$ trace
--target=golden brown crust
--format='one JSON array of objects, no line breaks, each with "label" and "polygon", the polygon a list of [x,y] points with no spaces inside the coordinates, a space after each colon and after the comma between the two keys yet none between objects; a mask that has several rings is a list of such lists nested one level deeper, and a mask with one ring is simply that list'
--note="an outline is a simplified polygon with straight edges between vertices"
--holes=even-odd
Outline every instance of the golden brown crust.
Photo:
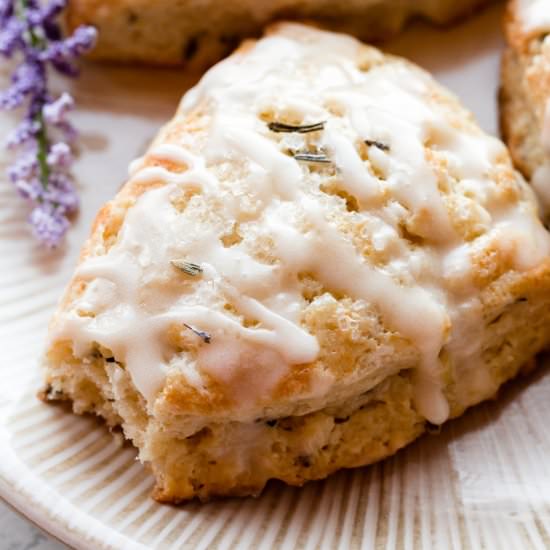
[{"label": "golden brown crust", "polygon": [[541,140],[547,101],[550,97],[550,45],[545,38],[547,33],[537,29],[526,29],[521,17],[518,0],[508,1],[504,19],[505,34],[509,45],[502,58],[501,75],[501,87],[499,95],[500,113],[500,127],[503,138],[509,147],[514,163],[527,179],[531,179],[538,168],[550,160]]},{"label": "golden brown crust", "polygon": [[504,11],[503,20],[505,35],[508,42],[513,48],[519,51],[523,51],[526,41],[526,37],[522,31],[520,21],[517,12],[517,6],[518,2],[514,0],[509,0]]},{"label": "golden brown crust", "polygon": [[[204,501],[217,496],[259,495],[268,479],[279,479],[290,485],[300,486],[310,480],[321,479],[342,468],[350,468],[372,463],[392,454],[420,435],[424,431],[425,421],[414,409],[412,384],[406,375],[395,375],[374,392],[366,396],[349,411],[344,407],[334,411],[323,410],[301,417],[291,417],[275,420],[259,419],[255,426],[231,425],[212,425],[204,429],[200,436],[195,435],[174,445],[159,438],[155,443],[161,448],[166,444],[169,450],[164,461],[155,463],[153,467],[159,481],[153,496],[159,501],[176,503],[194,496]],[[255,441],[253,456],[239,445],[248,430],[253,432]],[[225,456],[223,461],[217,460],[209,453],[223,441]],[[247,468],[239,467],[238,460],[239,453],[249,463]],[[186,462],[186,468],[182,469],[180,460]]]},{"label": "golden brown crust", "polygon": [[280,0],[264,0],[260,10],[255,0],[243,0],[226,4],[213,0],[202,3],[198,10],[192,2],[174,0],[71,0],[66,11],[66,26],[70,32],[81,24],[93,24],[99,29],[99,42],[91,56],[97,59],[127,62],[141,62],[164,65],[183,64],[191,68],[203,68],[226,56],[245,36],[257,36],[265,25],[274,20],[296,20],[309,23],[313,22],[329,29],[353,34],[363,40],[370,41],[389,37],[397,33],[410,18],[416,16],[424,17],[440,24],[446,24],[468,15],[492,0],[464,0],[460,2],[449,0],[409,0],[399,3],[386,0],[368,0],[335,4],[330,0],[303,0],[299,3]]},{"label": "golden brown crust", "polygon": [[[158,481],[153,495],[158,501],[176,503],[195,497],[205,501],[217,496],[259,494],[267,481],[274,478],[299,487],[309,480],[321,479],[341,468],[350,468],[370,464],[392,454],[418,437],[427,430],[426,421],[416,411],[413,396],[413,385],[410,371],[403,371],[390,377],[374,389],[347,405],[325,409],[302,416],[279,419],[261,418],[254,424],[209,424],[197,435],[175,441],[160,431],[150,443],[158,458],[152,465]],[[486,324],[481,330],[486,331],[486,373],[491,382],[482,393],[469,395],[466,402],[463,395],[457,396],[463,381],[451,378],[445,393],[452,403],[452,417],[460,416],[467,407],[496,396],[500,385],[516,375],[526,364],[533,368],[532,354],[545,348],[550,327],[550,261],[525,277],[514,275],[498,279],[482,295]],[[253,430],[254,449],[243,448],[247,430]],[[534,320],[527,331],[518,330],[517,318]],[[169,406],[165,411],[161,402],[158,414],[170,416],[173,412]],[[223,448],[223,460],[219,461],[215,453]],[[239,462],[239,457],[248,462],[244,468]]]},{"label": "golden brown crust", "polygon": [[503,54],[501,70],[501,86],[499,94],[499,115],[501,135],[503,139],[508,146],[515,165],[527,179],[531,179],[537,167],[544,162],[544,154],[539,137],[540,133],[540,126],[529,103],[526,90],[523,69],[520,59],[515,50],[509,48]]}]

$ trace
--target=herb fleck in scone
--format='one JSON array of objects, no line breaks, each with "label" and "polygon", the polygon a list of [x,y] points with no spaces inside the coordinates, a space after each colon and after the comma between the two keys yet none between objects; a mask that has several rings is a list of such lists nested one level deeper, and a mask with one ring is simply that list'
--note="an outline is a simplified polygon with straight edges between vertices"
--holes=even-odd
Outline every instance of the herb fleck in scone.
[{"label": "herb fleck in scone", "polygon": [[46,398],[71,400],[76,413],[91,412],[124,429],[156,476],[156,499],[173,502],[222,495],[257,495],[271,477],[296,485],[384,458],[418,437],[430,423],[440,424],[493,395],[547,344],[550,327],[550,238],[539,221],[532,191],[513,167],[503,143],[484,134],[457,100],[419,68],[347,37],[294,24],[280,24],[259,41],[245,43],[235,54],[212,69],[183,99],[175,118],[162,129],[144,158],[133,163],[128,184],[100,211],[74,276],[52,322],[45,359]]},{"label": "herb fleck in scone", "polygon": [[505,20],[505,29],[509,45],[504,55],[502,64],[501,113],[501,127],[504,138],[509,146],[514,161],[525,177],[531,181],[546,211],[550,211],[550,0],[511,0],[508,5]]},{"label": "herb fleck in scone", "polygon": [[99,40],[92,57],[120,61],[134,61],[158,64],[180,64],[200,68],[216,62],[236,47],[242,38],[257,35],[268,22],[282,18],[315,21],[334,30],[348,32],[367,40],[383,38],[396,33],[411,16],[425,17],[438,23],[446,23],[468,14],[491,0],[348,0],[341,2],[330,0],[235,0],[228,2],[217,0],[204,0],[200,2],[183,0],[70,0],[65,21],[70,31],[83,23],[95,25],[99,32]]}]

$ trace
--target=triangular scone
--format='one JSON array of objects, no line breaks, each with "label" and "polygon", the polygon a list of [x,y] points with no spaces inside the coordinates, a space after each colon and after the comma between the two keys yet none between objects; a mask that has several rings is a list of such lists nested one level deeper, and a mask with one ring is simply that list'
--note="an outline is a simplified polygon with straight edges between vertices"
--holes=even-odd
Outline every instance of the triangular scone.
[{"label": "triangular scone", "polygon": [[503,56],[502,65],[502,86],[500,96],[502,134],[510,149],[512,157],[517,166],[536,189],[545,210],[550,213],[550,0],[510,0],[508,4],[505,20],[505,30],[509,46]]},{"label": "triangular scone", "polygon": [[246,43],[232,56],[212,69],[183,99],[175,118],[163,128],[144,158],[133,165],[128,183],[100,212],[73,279],[52,322],[45,364],[48,398],[73,400],[75,412],[93,412],[122,427],[157,476],[156,499],[168,501],[259,493],[270,477],[295,485],[323,477],[340,468],[364,465],[388,456],[420,435],[429,423],[439,424],[492,395],[546,344],[550,330],[550,238],[539,221],[532,192],[512,167],[503,143],[484,134],[457,100],[417,67],[346,37],[294,24],[280,24],[259,41]]}]

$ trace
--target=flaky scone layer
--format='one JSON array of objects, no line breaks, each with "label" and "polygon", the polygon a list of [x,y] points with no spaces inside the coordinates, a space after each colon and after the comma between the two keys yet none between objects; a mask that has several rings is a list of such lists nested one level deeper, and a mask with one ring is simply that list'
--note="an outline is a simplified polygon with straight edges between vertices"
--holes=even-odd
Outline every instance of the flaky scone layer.
[{"label": "flaky scone layer", "polygon": [[544,346],[550,321],[550,239],[538,219],[533,193],[513,168],[503,144],[481,132],[468,112],[424,72],[403,60],[385,55],[350,38],[293,24],[275,26],[262,41],[245,43],[232,57],[212,69],[183,99],[175,118],[162,129],[145,157],[132,165],[129,182],[99,213],[77,269],[51,325],[49,345],[44,363],[49,397],[72,399],[76,412],[94,412],[121,426],[157,477],[156,498],[167,501],[232,494],[257,494],[271,477],[295,484],[324,477],[339,468],[366,464],[389,455],[422,433],[428,422],[438,424],[489,397]]},{"label": "flaky scone layer", "polygon": [[422,16],[438,23],[446,23],[470,13],[490,0],[406,0],[398,2],[387,0],[348,0],[336,3],[331,0],[238,0],[224,3],[217,0],[207,0],[200,3],[176,0],[70,0],[66,20],[70,32],[83,23],[95,25],[99,31],[98,45],[91,54],[94,58],[115,61],[144,62],[154,64],[181,64],[197,68],[208,66],[225,56],[245,37],[257,36],[266,24],[274,20],[289,19],[313,21],[330,29],[353,34],[364,40],[385,38],[399,31],[408,19],[414,16]]},{"label": "flaky scone layer", "polygon": [[550,0],[513,0],[508,3],[505,19],[505,30],[508,43],[508,47],[503,57],[501,74],[500,115],[502,136],[510,149],[512,157],[518,168],[534,186],[546,211],[550,206]]}]

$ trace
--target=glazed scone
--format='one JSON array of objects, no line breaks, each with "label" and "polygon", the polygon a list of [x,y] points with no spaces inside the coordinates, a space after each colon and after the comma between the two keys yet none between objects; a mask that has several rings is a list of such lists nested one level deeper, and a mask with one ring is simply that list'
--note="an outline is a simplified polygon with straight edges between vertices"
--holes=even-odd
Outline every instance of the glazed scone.
[{"label": "glazed scone", "polygon": [[66,20],[69,31],[83,23],[92,24],[99,29],[98,44],[92,54],[94,58],[119,61],[136,61],[157,64],[184,64],[196,68],[203,68],[221,59],[237,46],[241,38],[258,35],[268,22],[281,18],[314,21],[330,29],[352,33],[364,40],[378,39],[396,33],[411,16],[421,16],[439,23],[446,23],[469,13],[491,0],[463,0],[459,2],[451,0],[353,0],[338,3],[331,0],[240,0],[229,2],[206,0],[201,2],[176,0],[70,0]]},{"label": "glazed scone", "polygon": [[384,458],[418,437],[430,424],[439,424],[490,397],[546,344],[550,330],[550,239],[540,222],[531,189],[513,168],[504,144],[480,131],[470,114],[425,72],[401,58],[388,56],[349,37],[289,23],[276,26],[259,42],[246,42],[234,55],[211,69],[183,99],[175,117],[160,132],[145,157],[133,163],[128,184],[100,211],[71,283],[51,324],[45,359],[46,399],[71,399],[76,413],[93,412],[125,430],[156,477],[156,499],[174,502],[197,497],[258,494],[270,478],[296,485]]},{"label": "glazed scone", "polygon": [[515,163],[527,179],[531,181],[546,211],[550,210],[550,0],[512,0],[508,5],[505,20],[505,29],[509,46],[503,57],[502,68],[502,84],[500,97],[502,134],[509,147]]}]

